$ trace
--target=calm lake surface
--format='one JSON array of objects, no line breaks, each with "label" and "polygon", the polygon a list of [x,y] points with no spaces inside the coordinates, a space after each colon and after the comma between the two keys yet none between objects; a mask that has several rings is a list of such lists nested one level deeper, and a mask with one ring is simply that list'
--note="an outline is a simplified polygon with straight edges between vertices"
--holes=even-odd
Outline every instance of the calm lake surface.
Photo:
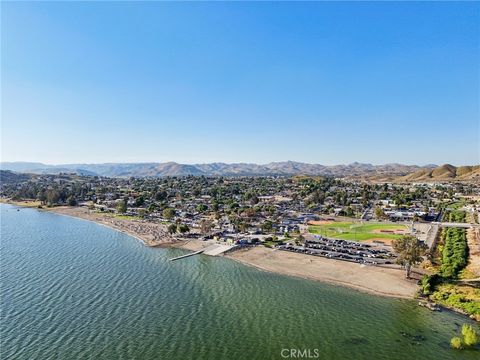
[{"label": "calm lake surface", "polygon": [[335,286],[263,272],[224,258],[197,256],[170,263],[169,258],[182,253],[179,249],[149,249],[132,237],[89,222],[30,209],[1,205],[1,359],[282,359],[281,349],[318,349],[321,359],[478,359],[479,352],[470,351],[456,352],[449,349],[449,341],[466,318],[450,313],[435,313],[417,306],[415,301],[382,298]]}]

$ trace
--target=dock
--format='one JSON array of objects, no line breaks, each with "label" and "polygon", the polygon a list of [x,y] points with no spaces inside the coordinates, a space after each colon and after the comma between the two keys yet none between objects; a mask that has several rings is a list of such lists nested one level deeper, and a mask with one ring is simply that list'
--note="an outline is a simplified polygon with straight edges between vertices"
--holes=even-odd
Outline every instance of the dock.
[{"label": "dock", "polygon": [[203,249],[198,251],[190,253],[184,255],[169,259],[170,261],[174,261],[184,258],[196,255],[202,253],[204,251]]}]

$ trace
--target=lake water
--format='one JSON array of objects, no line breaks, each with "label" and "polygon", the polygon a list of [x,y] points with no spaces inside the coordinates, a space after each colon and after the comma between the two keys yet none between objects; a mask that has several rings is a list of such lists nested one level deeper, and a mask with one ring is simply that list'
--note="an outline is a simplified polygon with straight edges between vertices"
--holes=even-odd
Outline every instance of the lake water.
[{"label": "lake water", "polygon": [[309,349],[312,357],[318,353],[320,359],[477,359],[479,352],[469,351],[457,352],[449,349],[449,341],[466,318],[448,312],[436,313],[417,306],[415,301],[382,298],[327,284],[263,272],[220,257],[197,256],[170,263],[169,258],[181,254],[183,250],[148,248],[132,237],[89,222],[35,210],[1,205],[1,359],[281,359],[290,353],[281,349]]}]

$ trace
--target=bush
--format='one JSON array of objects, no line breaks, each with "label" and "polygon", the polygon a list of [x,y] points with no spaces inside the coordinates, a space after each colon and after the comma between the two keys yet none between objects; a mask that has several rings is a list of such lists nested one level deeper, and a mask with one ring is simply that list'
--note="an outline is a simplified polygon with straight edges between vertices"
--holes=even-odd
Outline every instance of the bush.
[{"label": "bush", "polygon": [[432,274],[434,275],[424,275],[421,281],[421,290],[424,295],[430,295],[435,289],[436,285],[440,284],[442,282],[442,278],[441,276],[437,274]]},{"label": "bush", "polygon": [[457,337],[453,337],[450,342],[451,347],[454,349],[462,349],[463,347],[462,341],[461,338]]},{"label": "bush", "polygon": [[453,337],[450,342],[451,347],[454,349],[463,349],[464,345],[469,347],[477,345],[479,341],[478,336],[478,334],[472,325],[464,324],[463,324],[461,332],[462,332],[462,337],[464,338],[457,337]]},{"label": "bush", "polygon": [[478,334],[476,331],[471,325],[465,324],[462,327],[463,343],[468,346],[474,346],[479,343]]},{"label": "bush", "polygon": [[169,220],[175,218],[173,217],[177,214],[176,213],[175,209],[171,208],[165,208],[162,213],[163,217]]},{"label": "bush", "polygon": [[182,224],[177,227],[179,228],[177,228],[180,233],[185,233],[189,231],[190,229],[187,224]]},{"label": "bush", "polygon": [[117,203],[116,208],[117,212],[121,214],[126,213],[127,209],[127,205],[125,201],[126,200],[122,200]]},{"label": "bush", "polygon": [[434,301],[448,307],[462,310],[466,312],[467,314],[472,315],[476,318],[480,319],[480,302],[477,300],[480,296],[480,289],[476,289],[468,286],[456,286],[452,284],[442,284],[436,286],[434,293],[429,297]]}]

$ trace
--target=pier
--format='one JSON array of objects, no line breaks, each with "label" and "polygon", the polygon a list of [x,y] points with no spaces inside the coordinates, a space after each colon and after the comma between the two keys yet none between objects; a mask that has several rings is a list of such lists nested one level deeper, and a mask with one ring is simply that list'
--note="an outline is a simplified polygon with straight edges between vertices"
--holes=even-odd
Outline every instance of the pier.
[{"label": "pier", "polygon": [[203,249],[195,252],[189,253],[184,255],[169,259],[171,261],[173,261],[180,260],[180,259],[192,256],[202,253],[205,250]]}]

